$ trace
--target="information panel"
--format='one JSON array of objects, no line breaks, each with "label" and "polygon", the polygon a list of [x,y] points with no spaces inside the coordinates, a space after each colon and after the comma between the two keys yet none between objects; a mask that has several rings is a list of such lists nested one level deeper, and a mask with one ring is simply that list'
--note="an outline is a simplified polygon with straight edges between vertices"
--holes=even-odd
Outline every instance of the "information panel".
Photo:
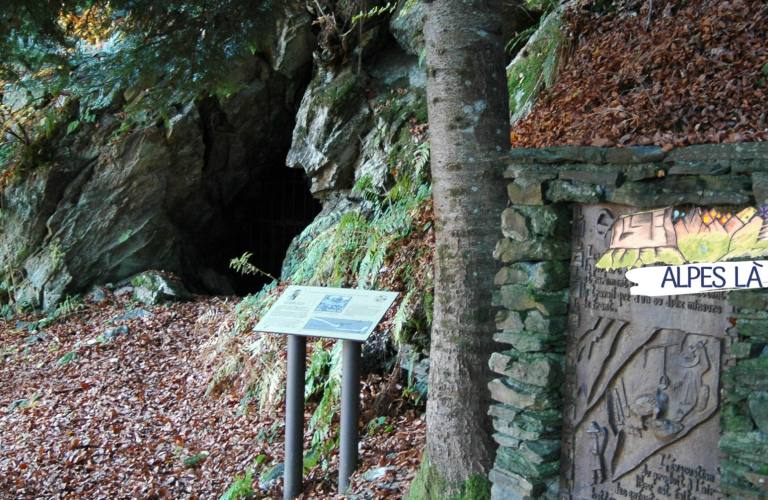
[{"label": "information panel", "polygon": [[398,296],[397,292],[378,291],[338,288],[303,286],[290,285],[284,292],[256,326],[255,330],[266,332],[318,337],[324,337],[365,342],[391,305]]}]

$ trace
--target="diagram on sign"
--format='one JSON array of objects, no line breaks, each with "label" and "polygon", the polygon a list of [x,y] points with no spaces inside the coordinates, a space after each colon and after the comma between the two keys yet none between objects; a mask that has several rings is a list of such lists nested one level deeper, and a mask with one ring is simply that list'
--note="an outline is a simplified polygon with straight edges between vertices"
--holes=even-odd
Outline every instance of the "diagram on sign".
[{"label": "diagram on sign", "polygon": [[321,312],[341,313],[353,297],[344,295],[326,295],[315,310]]},{"label": "diagram on sign", "polygon": [[334,318],[312,317],[303,328],[303,330],[309,330],[329,332],[348,333],[364,333],[372,324],[371,322]]}]

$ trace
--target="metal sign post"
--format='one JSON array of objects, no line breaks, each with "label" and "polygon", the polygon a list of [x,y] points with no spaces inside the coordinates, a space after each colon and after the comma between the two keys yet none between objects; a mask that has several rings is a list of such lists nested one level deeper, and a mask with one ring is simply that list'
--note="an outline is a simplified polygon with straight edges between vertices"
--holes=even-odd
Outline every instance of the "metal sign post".
[{"label": "metal sign post", "polygon": [[285,451],[284,486],[284,499],[288,500],[302,494],[303,450],[304,420],[304,397],[306,354],[306,337],[290,335],[288,339],[287,383],[286,394]]},{"label": "metal sign post", "polygon": [[302,493],[304,410],[304,393],[306,358],[306,336],[342,339],[342,367],[339,492],[343,494],[347,490],[351,476],[357,468],[359,432],[360,364],[362,346],[396,298],[399,293],[318,287],[289,286],[256,326],[256,331],[288,334],[288,355],[286,401],[284,490],[284,500],[291,500]]},{"label": "metal sign post", "polygon": [[339,474],[339,493],[344,495],[349,485],[349,479],[357,467],[358,453],[359,429],[360,365],[361,349],[362,343],[351,340],[344,340],[342,348],[342,373],[340,439]]}]

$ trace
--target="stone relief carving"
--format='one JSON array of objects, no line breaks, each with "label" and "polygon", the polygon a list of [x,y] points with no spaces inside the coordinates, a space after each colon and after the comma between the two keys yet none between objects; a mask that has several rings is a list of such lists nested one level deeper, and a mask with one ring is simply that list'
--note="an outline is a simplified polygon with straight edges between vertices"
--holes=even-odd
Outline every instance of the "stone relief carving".
[{"label": "stone relief carving", "polygon": [[[640,500],[653,500],[665,498],[687,500],[724,498],[716,486],[719,429],[717,418],[720,372],[727,362],[723,353],[728,325],[727,295],[722,293],[666,298],[632,297],[623,270],[600,269],[596,262],[612,244],[610,228],[633,208],[613,205],[577,205],[574,210],[572,276],[566,369],[563,445],[561,468],[561,498],[618,500],[625,497]],[[666,244],[661,237],[670,230],[662,224],[659,228],[659,245]],[[627,230],[631,230],[632,218],[626,218]]]}]

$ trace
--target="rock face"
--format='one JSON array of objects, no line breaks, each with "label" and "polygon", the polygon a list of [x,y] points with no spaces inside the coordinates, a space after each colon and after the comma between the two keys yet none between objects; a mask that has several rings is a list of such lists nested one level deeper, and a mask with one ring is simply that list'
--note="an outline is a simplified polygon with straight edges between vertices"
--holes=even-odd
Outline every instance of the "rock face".
[{"label": "rock face", "polygon": [[[94,123],[82,122],[78,132],[56,138],[57,156],[51,164],[24,172],[5,188],[4,236],[0,241],[0,255],[6,263],[2,279],[15,288],[15,298],[19,303],[50,308],[64,297],[98,285],[121,281],[148,269],[161,269],[181,277],[191,292],[233,294],[232,282],[224,275],[229,260],[253,249],[232,250],[234,240],[243,239],[244,223],[251,223],[250,243],[271,246],[251,220],[261,218],[251,201],[273,187],[266,181],[288,173],[309,180],[311,194],[327,206],[318,217],[343,213],[359,201],[360,193],[349,193],[355,184],[362,183],[383,195],[393,183],[390,162],[411,138],[412,123],[426,123],[425,73],[418,60],[423,48],[423,8],[418,5],[403,15],[381,16],[367,23],[342,59],[311,31],[313,18],[303,9],[286,8],[269,53],[244,58],[232,69],[244,89],[228,98],[209,98],[176,110],[165,124],[134,129],[130,134],[117,134],[122,122],[116,117],[127,102],[138,103],[143,93],[128,89],[106,97]],[[288,199],[280,202],[294,206],[305,202]]]},{"label": "rock face", "polygon": [[311,190],[314,196],[325,200],[333,191],[348,190],[364,176],[368,175],[375,187],[383,188],[388,173],[386,163],[387,157],[396,144],[407,121],[417,113],[424,113],[426,81],[423,68],[419,67],[417,58],[404,53],[396,47],[391,47],[377,58],[375,65],[365,67],[359,75],[351,68],[337,72],[320,69],[304,95],[296,120],[291,148],[286,159],[287,167],[303,169],[312,181]]},{"label": "rock face", "polygon": [[[234,294],[230,281],[219,272],[233,256],[224,244],[238,235],[236,221],[248,216],[247,211],[236,207],[245,192],[259,188],[259,180],[268,169],[280,169],[294,123],[294,115],[311,70],[311,26],[308,16],[286,19],[275,52],[277,70],[261,56],[246,57],[233,70],[245,89],[227,99],[210,98],[177,110],[167,123],[138,129],[119,139],[113,138],[120,124],[115,115],[126,101],[119,95],[98,115],[97,122],[80,127],[77,133],[61,137],[56,144],[57,154],[52,163],[24,172],[4,189],[5,234],[0,243],[0,253],[5,262],[4,279],[16,289],[16,299],[22,304],[52,308],[65,294],[74,294],[96,284],[119,281],[147,269],[162,269],[179,275],[198,292]],[[125,92],[125,99],[139,99],[132,92]],[[240,219],[233,219],[233,210],[241,210]]]}]

